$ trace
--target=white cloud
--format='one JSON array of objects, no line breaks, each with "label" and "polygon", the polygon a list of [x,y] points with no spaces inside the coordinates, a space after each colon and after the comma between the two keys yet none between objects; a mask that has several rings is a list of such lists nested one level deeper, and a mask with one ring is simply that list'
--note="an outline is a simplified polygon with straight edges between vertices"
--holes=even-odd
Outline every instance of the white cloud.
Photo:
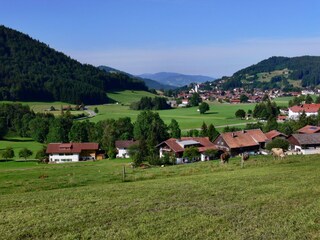
[{"label": "white cloud", "polygon": [[305,55],[320,55],[320,38],[312,38],[308,39],[253,39],[242,41],[208,45],[206,46],[172,47],[130,49],[116,49],[96,51],[72,51],[67,54],[83,63],[89,63],[95,65],[106,65],[134,74],[146,73],[147,72],[152,73],[162,71],[170,71],[191,74],[200,74],[218,77],[225,75],[231,75],[236,71],[272,56],[286,56],[291,57]]}]

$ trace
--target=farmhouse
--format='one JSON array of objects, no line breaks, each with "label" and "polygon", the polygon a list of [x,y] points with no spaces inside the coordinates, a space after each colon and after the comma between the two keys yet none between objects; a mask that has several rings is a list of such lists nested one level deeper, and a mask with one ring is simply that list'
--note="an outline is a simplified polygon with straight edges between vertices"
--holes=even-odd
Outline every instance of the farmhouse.
[{"label": "farmhouse", "polygon": [[287,138],[287,135],[284,134],[276,130],[272,130],[266,133],[265,134],[265,135],[270,141],[276,138],[283,138],[283,139]]},{"label": "farmhouse", "polygon": [[129,158],[130,156],[128,150],[132,145],[138,144],[138,141],[130,140],[119,140],[115,142],[115,146],[117,150],[117,154],[116,157],[119,158]]},{"label": "farmhouse", "polygon": [[198,148],[199,152],[201,155],[201,161],[204,161],[209,159],[209,155],[207,151],[210,150],[216,150],[216,148],[214,144],[206,137],[182,137],[181,139],[171,138],[164,141],[155,147],[159,148],[159,151],[160,157],[163,157],[165,153],[167,153],[176,157],[177,159],[177,163],[182,163],[183,159],[182,159],[185,149],[193,146]]},{"label": "farmhouse", "polygon": [[306,126],[297,130],[298,133],[305,134],[317,133],[320,132],[320,127],[318,126],[306,125]]},{"label": "farmhouse", "polygon": [[99,144],[97,143],[92,143],[88,142],[86,143],[49,143],[47,148],[46,153],[49,154],[49,162],[56,163],[71,162],[75,162],[87,160],[96,160],[96,159],[101,157],[101,155],[98,155],[99,148]]},{"label": "farmhouse", "polygon": [[259,129],[254,129],[252,130],[244,130],[240,131],[223,133],[218,136],[214,142],[214,143],[217,147],[219,149],[230,152],[231,155],[233,156],[244,152],[248,152],[252,154],[256,153],[260,151],[260,149],[264,147],[266,142],[268,139],[264,133]]},{"label": "farmhouse", "polygon": [[302,105],[297,105],[290,108],[289,109],[289,118],[291,119],[298,120],[303,111],[306,113],[306,116],[317,115],[318,115],[318,111],[320,108],[320,104],[300,104]]},{"label": "farmhouse", "polygon": [[320,152],[320,133],[313,133],[309,134],[293,134],[290,136],[289,136],[288,140],[290,144],[291,149],[302,153],[303,154],[319,154]]}]

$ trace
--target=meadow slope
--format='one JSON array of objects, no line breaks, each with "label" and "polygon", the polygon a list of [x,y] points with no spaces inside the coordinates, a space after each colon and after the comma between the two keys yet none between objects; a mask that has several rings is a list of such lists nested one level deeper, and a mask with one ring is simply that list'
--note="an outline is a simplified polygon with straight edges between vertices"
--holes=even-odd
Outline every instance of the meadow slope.
[{"label": "meadow slope", "polygon": [[239,159],[233,159],[229,165],[222,166],[216,161],[178,166],[167,166],[163,168],[139,169],[127,169],[126,182],[122,182],[122,166],[127,164],[129,160],[110,160],[59,165],[38,165],[34,163],[18,163],[12,162],[0,163],[0,236],[4,239],[320,239],[320,214],[320,180],[318,173],[320,162],[317,156],[293,157],[282,161],[261,157],[252,157],[242,170],[239,165]]}]

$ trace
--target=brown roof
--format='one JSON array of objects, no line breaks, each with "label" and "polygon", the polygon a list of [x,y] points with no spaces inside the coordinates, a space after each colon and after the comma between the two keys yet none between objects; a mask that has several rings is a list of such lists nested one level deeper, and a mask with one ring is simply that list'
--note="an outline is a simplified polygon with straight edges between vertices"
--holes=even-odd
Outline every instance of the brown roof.
[{"label": "brown roof", "polygon": [[121,149],[126,149],[135,144],[138,144],[138,141],[132,140],[117,140],[115,143],[115,147]]},{"label": "brown roof", "polygon": [[46,153],[48,154],[55,153],[81,153],[81,151],[88,150],[98,150],[99,148],[99,144],[97,143],[88,142],[86,143],[49,143],[47,147]]},{"label": "brown roof", "polygon": [[320,127],[318,126],[306,125],[306,126],[298,130],[299,133],[303,133],[307,134],[320,132]]},{"label": "brown roof", "polygon": [[265,134],[266,137],[270,140],[274,139],[275,137],[284,136],[282,137],[286,137],[288,136],[276,130],[272,130],[266,133]]},{"label": "brown roof", "polygon": [[320,107],[320,104],[304,104],[300,105],[297,105],[290,108],[289,109],[293,112],[297,112],[297,113],[305,111],[307,113],[317,113]]},{"label": "brown roof", "polygon": [[[320,133],[313,133],[311,134],[292,134],[289,138],[289,142],[295,142],[299,144],[300,145],[320,145]],[[295,141],[291,138],[293,138],[297,141]]]},{"label": "brown roof", "polygon": [[260,143],[266,142],[267,138],[263,132],[259,129],[253,129],[251,130],[245,130],[233,132],[222,133],[221,135],[224,140],[230,148],[239,148],[243,147],[256,146]]},{"label": "brown roof", "polygon": [[178,142],[189,141],[194,141],[199,143],[198,146],[199,152],[203,152],[210,149],[216,149],[215,145],[210,141],[208,137],[182,137],[181,139],[171,138],[161,143],[156,147],[158,147],[165,144],[166,145],[173,151],[177,153],[178,152],[184,152],[184,147]]}]

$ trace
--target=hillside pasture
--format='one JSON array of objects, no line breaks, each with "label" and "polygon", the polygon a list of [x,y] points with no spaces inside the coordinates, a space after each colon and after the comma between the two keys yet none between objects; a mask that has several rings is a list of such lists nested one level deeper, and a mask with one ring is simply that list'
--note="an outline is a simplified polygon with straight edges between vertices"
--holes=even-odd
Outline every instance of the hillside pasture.
[{"label": "hillside pasture", "polygon": [[319,213],[320,209],[320,180],[317,170],[320,166],[317,156],[293,156],[281,161],[266,157],[252,157],[241,170],[239,158],[235,158],[227,165],[220,165],[218,161],[202,162],[177,166],[155,167],[147,169],[135,169],[127,168],[126,182],[122,182],[122,166],[128,166],[128,160],[105,160],[101,161],[46,165],[33,163],[14,162],[0,163],[0,226],[1,238],[8,239],[213,239],[320,239]]}]

